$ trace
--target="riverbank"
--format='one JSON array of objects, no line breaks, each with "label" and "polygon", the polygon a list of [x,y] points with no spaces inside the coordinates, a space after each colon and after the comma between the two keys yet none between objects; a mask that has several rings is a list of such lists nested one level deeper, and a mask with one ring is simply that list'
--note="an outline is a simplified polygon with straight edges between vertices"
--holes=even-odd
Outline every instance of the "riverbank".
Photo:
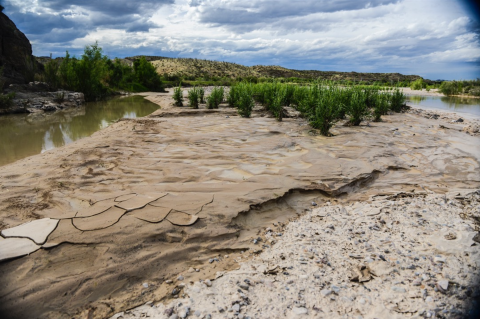
[{"label": "riverbank", "polygon": [[14,93],[15,95],[9,108],[0,109],[0,115],[24,113],[51,112],[73,107],[79,107],[85,103],[84,94],[82,93],[63,90],[53,90],[47,83],[41,82],[31,82],[28,84],[12,84],[4,91],[7,93]]},{"label": "riverbank", "polygon": [[[35,236],[29,255],[0,262],[1,286],[0,291],[1,311],[13,317],[104,317],[152,301],[168,300],[188,292],[189,283],[216,277],[217,272],[238,269],[237,258],[267,252],[272,243],[265,235],[268,226],[277,238],[288,221],[313,209],[312,202],[322,207],[328,202],[346,207],[356,202],[369,203],[370,198],[383,194],[413,193],[444,194],[453,189],[466,194],[475,191],[480,186],[478,138],[462,131],[464,123],[450,123],[440,118],[435,120],[408,113],[385,116],[385,121],[356,127],[334,126],[331,138],[316,135],[302,118],[286,118],[279,123],[260,108],[255,109],[250,119],[240,118],[234,109],[223,107],[217,110],[173,108],[170,94],[148,93],[147,98],[163,107],[146,118],[123,120],[86,138],[65,146],[0,167],[0,229],[5,238],[0,240],[0,246],[5,247],[19,236],[28,241]],[[45,218],[57,225],[52,229],[38,224],[26,232],[8,230],[23,223]],[[375,217],[369,216],[364,225],[372,224]],[[434,228],[421,231],[433,236]],[[181,274],[185,279],[180,284],[176,281]],[[5,250],[2,255],[19,253]],[[471,218],[464,222],[472,227]],[[431,249],[426,254],[437,254]]]}]

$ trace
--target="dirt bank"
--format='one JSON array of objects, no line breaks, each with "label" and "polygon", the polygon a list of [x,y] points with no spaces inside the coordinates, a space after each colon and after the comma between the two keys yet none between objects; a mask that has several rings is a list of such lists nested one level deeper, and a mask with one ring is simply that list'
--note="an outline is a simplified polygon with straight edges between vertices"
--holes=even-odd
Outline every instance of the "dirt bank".
[{"label": "dirt bank", "polygon": [[[172,108],[169,94],[150,93],[147,98],[163,107],[147,118],[121,121],[82,140],[0,168],[0,229],[4,238],[0,240],[0,247],[13,247],[13,242],[30,255],[11,259],[22,250],[0,250],[5,260],[0,263],[0,310],[14,318],[34,317],[47,318],[91,316],[98,319],[152,300],[172,298],[172,287],[168,282],[193,269],[188,278],[194,282],[237,267],[235,259],[243,251],[259,252],[259,246],[252,241],[269,225],[283,223],[311,208],[311,201],[324,201],[328,198],[359,201],[382,193],[415,192],[444,193],[451,189],[475,190],[480,186],[478,136],[467,134],[461,130],[468,123],[443,123],[412,114],[397,114],[385,117],[384,122],[354,127],[337,126],[331,130],[335,137],[328,138],[316,135],[302,118],[288,118],[279,123],[258,108],[251,119],[240,118],[233,109],[225,108],[216,110]],[[13,228],[30,221],[37,221],[18,228]]]}]

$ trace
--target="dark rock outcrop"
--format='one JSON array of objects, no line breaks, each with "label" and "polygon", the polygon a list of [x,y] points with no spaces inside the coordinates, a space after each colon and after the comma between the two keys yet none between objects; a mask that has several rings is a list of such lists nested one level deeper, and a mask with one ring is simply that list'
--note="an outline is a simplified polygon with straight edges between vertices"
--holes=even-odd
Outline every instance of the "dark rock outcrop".
[{"label": "dark rock outcrop", "polygon": [[0,80],[4,81],[4,87],[5,87],[12,83],[19,84],[23,84],[32,81],[37,67],[37,63],[32,54],[32,48],[29,40],[3,12],[0,12],[0,67],[3,67],[3,74]]}]

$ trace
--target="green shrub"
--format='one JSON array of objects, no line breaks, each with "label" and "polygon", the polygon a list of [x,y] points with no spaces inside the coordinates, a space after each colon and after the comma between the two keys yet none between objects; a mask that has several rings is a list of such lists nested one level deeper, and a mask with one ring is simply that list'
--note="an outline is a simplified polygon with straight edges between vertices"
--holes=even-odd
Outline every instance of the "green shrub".
[{"label": "green shrub", "polygon": [[173,98],[175,102],[174,106],[181,107],[183,106],[183,92],[180,85],[174,89],[174,91]]},{"label": "green shrub", "polygon": [[391,94],[390,99],[390,109],[395,112],[400,112],[406,107],[405,103],[406,99],[406,96],[399,89],[395,89],[395,91]]},{"label": "green shrub", "polygon": [[228,94],[227,101],[229,106],[231,107],[235,107],[240,97],[239,94],[240,92],[237,84],[237,86],[233,85],[235,86],[231,86]]},{"label": "green shrub", "polygon": [[198,109],[199,105],[199,89],[195,87],[188,91],[188,96],[190,108],[191,107],[195,109]]},{"label": "green shrub", "polygon": [[454,81],[443,81],[440,86],[439,91],[445,95],[449,96],[452,95],[458,95],[460,92],[458,82]]},{"label": "green shrub", "polygon": [[15,96],[15,92],[13,92],[6,94],[1,94],[0,92],[0,109],[6,109],[12,106],[12,102]]},{"label": "green shrub", "polygon": [[377,98],[373,112],[374,117],[374,121],[377,122],[381,121],[381,116],[387,114],[387,113],[389,109],[388,100],[388,96],[386,93],[382,93],[377,95]]},{"label": "green shrub", "polygon": [[236,107],[237,105],[239,115],[246,118],[250,117],[252,111],[254,106],[254,100],[251,94],[245,90],[242,90],[238,95],[238,99],[236,102]]},{"label": "green shrub", "polygon": [[427,84],[423,82],[423,79],[418,79],[416,80],[410,84],[410,88],[413,90],[422,90],[426,85]]},{"label": "green shrub", "polygon": [[202,87],[201,86],[198,90],[199,94],[199,97],[200,103],[204,104],[205,102],[204,98],[205,92],[204,88]]},{"label": "green shrub", "polygon": [[313,111],[309,117],[310,125],[314,128],[320,130],[320,133],[325,136],[329,136],[331,135],[329,131],[332,126],[333,126],[334,122],[337,117],[337,110],[334,105],[335,98],[331,91],[326,93],[327,94],[322,94],[315,102],[315,106]]},{"label": "green shrub", "polygon": [[356,89],[353,93],[347,107],[347,113],[349,116],[349,121],[351,125],[358,126],[363,121],[365,117],[368,113],[368,108],[366,104],[364,91],[363,93],[361,89]]},{"label": "green shrub", "polygon": [[212,90],[211,94],[207,98],[207,108],[210,109],[214,109],[219,107],[220,103],[222,103],[224,98],[224,91],[223,87],[214,87]]},{"label": "green shrub", "polygon": [[60,79],[58,75],[59,67],[59,63],[52,59],[50,61],[46,63],[44,68],[45,70],[45,81],[55,90],[59,88],[60,83]]}]

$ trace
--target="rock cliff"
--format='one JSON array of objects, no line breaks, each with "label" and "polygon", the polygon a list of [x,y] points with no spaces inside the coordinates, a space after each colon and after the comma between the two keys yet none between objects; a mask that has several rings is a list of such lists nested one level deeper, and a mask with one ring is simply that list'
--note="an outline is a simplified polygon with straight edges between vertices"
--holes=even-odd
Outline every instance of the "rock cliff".
[{"label": "rock cliff", "polygon": [[23,84],[33,80],[33,75],[34,75],[37,63],[32,55],[32,48],[28,39],[4,13],[0,11],[0,67],[3,67],[3,74],[0,80],[4,81],[4,87],[5,87],[12,83]]}]

